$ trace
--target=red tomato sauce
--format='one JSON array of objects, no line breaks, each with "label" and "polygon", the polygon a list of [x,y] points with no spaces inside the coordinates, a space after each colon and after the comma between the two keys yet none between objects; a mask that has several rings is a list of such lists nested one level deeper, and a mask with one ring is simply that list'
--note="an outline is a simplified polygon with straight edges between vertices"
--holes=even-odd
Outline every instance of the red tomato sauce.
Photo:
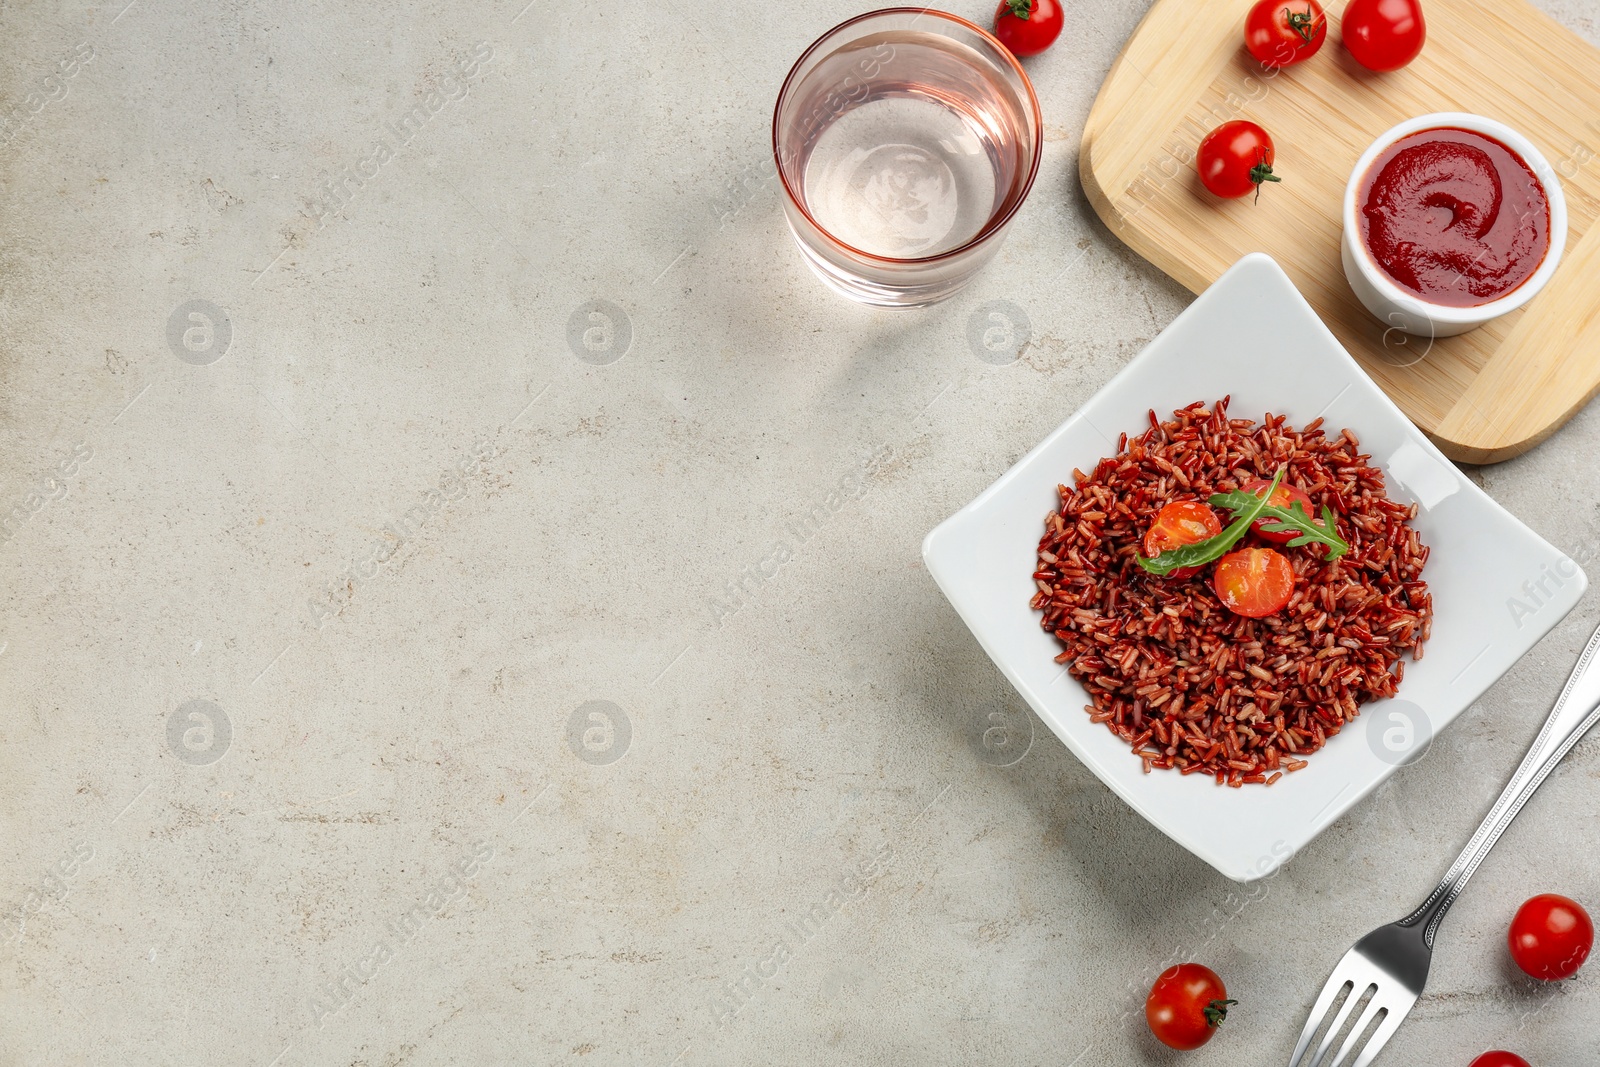
[{"label": "red tomato sauce", "polygon": [[1461,307],[1479,306],[1508,295],[1536,272],[1549,249],[1551,224],[1548,197],[1541,183],[1523,159],[1498,139],[1456,127],[1422,130],[1397,141],[1376,158],[1364,178],[1360,196],[1360,223],[1366,248],[1394,282],[1434,304]]}]

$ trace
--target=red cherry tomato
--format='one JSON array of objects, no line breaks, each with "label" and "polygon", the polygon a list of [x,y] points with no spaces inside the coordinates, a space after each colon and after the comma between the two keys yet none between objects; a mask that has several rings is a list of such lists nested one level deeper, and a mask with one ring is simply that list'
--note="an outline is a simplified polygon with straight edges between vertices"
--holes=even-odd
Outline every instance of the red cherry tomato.
[{"label": "red cherry tomato", "polygon": [[1202,182],[1211,193],[1224,198],[1240,198],[1258,190],[1262,182],[1282,180],[1271,172],[1275,154],[1274,145],[1265,130],[1255,123],[1245,120],[1233,120],[1218,126],[1202,140],[1197,153],[1197,168]]},{"label": "red cherry tomato", "polygon": [[1424,17],[1418,0],[1351,0],[1343,15],[1341,26],[1344,45],[1360,65],[1377,72],[1394,71],[1410,63],[1422,50],[1426,36]]},{"label": "red cherry tomato", "polygon": [[[1271,506],[1288,509],[1298,502],[1309,518],[1318,519],[1317,513],[1310,498],[1302,491],[1286,482],[1281,482],[1268,502]],[[1273,520],[1268,517],[1254,521],[1251,531],[1267,542],[1278,545],[1284,545],[1297,536],[1297,532],[1269,531],[1262,528]],[[1268,480],[1256,479],[1243,486],[1244,491],[1259,496],[1272,484]]]},{"label": "red cherry tomato", "polygon": [[1064,25],[1064,12],[1058,0],[1001,0],[996,12],[995,35],[1016,57],[1033,56],[1046,50],[1058,37]]},{"label": "red cherry tomato", "polygon": [[1192,1050],[1206,1043],[1226,1017],[1228,1006],[1238,1002],[1229,999],[1221,979],[1207,967],[1194,963],[1185,963],[1166,970],[1155,982],[1147,999],[1146,1010],[1147,1023],[1155,1037],[1169,1047],[1181,1050]]},{"label": "red cherry tomato", "polygon": [[1568,978],[1581,967],[1594,945],[1594,927],[1589,916],[1579,904],[1569,898],[1553,894],[1542,894],[1529,899],[1519,908],[1508,930],[1508,943],[1513,959],[1524,972],[1537,979],[1552,981]]},{"label": "red cherry tomato", "polygon": [[1327,20],[1322,7],[1316,0],[1258,0],[1247,15],[1244,33],[1245,46],[1254,59],[1269,69],[1278,69],[1296,64],[1313,56],[1321,47],[1326,37]]},{"label": "red cherry tomato", "polygon": [[1247,548],[1224,556],[1217,562],[1212,578],[1212,587],[1224,606],[1237,614],[1255,618],[1265,617],[1282,610],[1292,596],[1295,577],[1288,560],[1276,551],[1265,548]]},{"label": "red cherry tomato", "polygon": [[1484,1053],[1472,1061],[1469,1067],[1530,1067],[1527,1061],[1518,1055],[1504,1051],[1490,1051]]},{"label": "red cherry tomato", "polygon": [[[1144,538],[1144,549],[1147,557],[1154,558],[1165,551],[1202,541],[1221,533],[1222,525],[1215,512],[1206,504],[1193,500],[1177,500],[1162,507]],[[1185,579],[1201,571],[1201,567],[1183,567],[1170,572],[1167,577],[1173,579]]]}]

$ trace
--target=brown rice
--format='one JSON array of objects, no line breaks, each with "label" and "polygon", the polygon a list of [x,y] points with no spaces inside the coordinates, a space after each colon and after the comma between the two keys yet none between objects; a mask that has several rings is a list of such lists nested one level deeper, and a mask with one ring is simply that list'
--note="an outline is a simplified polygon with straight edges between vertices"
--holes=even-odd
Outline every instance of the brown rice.
[{"label": "brown rice", "polygon": [[[1329,440],[1317,419],[1298,432],[1270,413],[1262,423],[1226,417],[1226,397],[1211,409],[1196,401],[1163,423],[1150,411],[1150,428],[1133,440],[1122,434],[1116,456],[1101,460],[1089,475],[1075,469],[1073,487],[1060,486],[1061,509],[1048,515],[1038,554],[1032,605],[1065,649],[1056,659],[1084,685],[1094,702],[1084,710],[1130,744],[1145,766],[1213,775],[1219,784],[1273,783],[1357,717],[1363,702],[1393,695],[1403,676],[1403,652],[1418,660],[1431,627],[1432,600],[1420,575],[1429,553],[1409,523],[1418,510],[1388,499],[1381,470],[1370,464],[1350,429]],[[1162,506],[1176,499],[1199,499],[1272,475],[1286,464],[1285,481],[1305,491],[1316,507],[1329,506],[1351,551],[1330,563],[1321,545],[1281,548],[1296,574],[1295,592],[1281,613],[1254,620],[1223,608],[1204,573],[1184,580],[1156,577],[1137,566],[1143,535]]]}]

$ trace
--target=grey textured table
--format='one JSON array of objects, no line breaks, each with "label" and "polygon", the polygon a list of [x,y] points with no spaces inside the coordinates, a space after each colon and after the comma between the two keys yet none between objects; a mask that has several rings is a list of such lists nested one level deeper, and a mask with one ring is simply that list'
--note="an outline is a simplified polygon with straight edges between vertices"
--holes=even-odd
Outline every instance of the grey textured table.
[{"label": "grey textured table", "polygon": [[[115,0],[110,6],[4,5],[0,241],[0,590],[1,1064],[996,1063],[1119,1065],[1173,1062],[1143,1031],[1142,994],[1165,961],[1190,956],[1219,969],[1241,1006],[1193,1064],[1280,1063],[1328,969],[1354,936],[1409,909],[1453,856],[1526,746],[1599,613],[1593,594],[1431,749],[1269,881],[1241,891],[1147,826],[1030,719],[922,570],[919,540],[1093,393],[1185,305],[1188,296],[1117,243],[1092,216],[1075,181],[1078,132],[1103,73],[1144,9],[1138,2],[1074,4],[1058,47],[1030,64],[1048,121],[1044,169],[1004,251],[966,294],[930,311],[898,315],[855,308],[823,290],[791,248],[767,165],[770,104],[792,58],[851,4],[701,5],[199,3]],[[1447,922],[1430,989],[1383,1063],[1462,1064],[1494,1044],[1519,1048],[1540,1067],[1593,1063],[1600,975],[1544,989],[1510,971],[1502,933],[1516,903],[1542,889],[1599,901],[1600,738],[1582,744],[1502,844]],[[1559,548],[1592,560],[1600,531],[1600,409],[1590,408],[1534,452],[1472,476]],[[1031,340],[1010,366],[968,341],[974,315],[992,300],[1022,309]],[[998,721],[1032,747],[1009,767],[978,739]],[[1566,0],[1551,13],[1594,41],[1600,5]]]}]

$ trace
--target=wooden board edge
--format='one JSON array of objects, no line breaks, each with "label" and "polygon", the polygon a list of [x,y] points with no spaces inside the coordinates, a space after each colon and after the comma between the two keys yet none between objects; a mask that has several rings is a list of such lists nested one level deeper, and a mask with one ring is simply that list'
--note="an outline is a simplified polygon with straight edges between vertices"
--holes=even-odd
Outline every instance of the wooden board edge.
[{"label": "wooden board edge", "polygon": [[[1111,138],[1108,156],[1104,144],[1097,148],[1095,166],[1109,195],[1120,199],[1119,187],[1131,187],[1145,160],[1132,154],[1124,158],[1118,148],[1126,143],[1134,154],[1147,138],[1139,135],[1148,127],[1161,138],[1173,128],[1175,115],[1182,115],[1242,45],[1241,40],[1230,42],[1197,31],[1215,21],[1217,11],[1230,10],[1237,0],[1155,0],[1114,59],[1085,122],[1085,132],[1125,128],[1131,136]],[[1160,72],[1153,77],[1145,71]]]},{"label": "wooden board edge", "polygon": [[1540,429],[1523,440],[1513,443],[1492,447],[1465,444],[1442,437],[1437,433],[1418,424],[1419,428],[1447,458],[1457,463],[1478,466],[1486,466],[1510,460],[1526,453],[1541,444],[1556,432],[1587,403],[1588,397],[1573,406],[1560,420]]},{"label": "wooden board edge", "polygon": [[1565,250],[1560,267],[1546,288],[1535,297],[1529,308],[1544,302],[1568,308],[1568,316],[1558,322],[1549,315],[1523,316],[1437,426],[1436,433],[1451,443],[1452,449],[1472,456],[1509,458],[1533,447],[1570,419],[1600,390],[1600,364],[1584,368],[1575,361],[1548,357],[1552,349],[1575,343],[1579,349],[1600,345],[1600,295],[1593,292],[1593,280],[1600,267],[1600,224],[1592,224],[1578,242]]},{"label": "wooden board edge", "polygon": [[[1107,189],[1096,166],[1097,132],[1112,118],[1110,97],[1125,95],[1124,106],[1137,95],[1139,84],[1147,84],[1146,78],[1129,56],[1129,50],[1139,42],[1144,28],[1153,20],[1172,17],[1167,9],[1182,10],[1198,7],[1196,0],[1157,0],[1140,21],[1112,62],[1086,117],[1080,142],[1078,165],[1080,184],[1090,205],[1113,235],[1132,251],[1197,296],[1214,280],[1206,278],[1141,234],[1131,223],[1132,216],[1125,215],[1118,204],[1126,189]],[[1216,77],[1214,71],[1209,77],[1193,79],[1197,86],[1208,84]],[[1123,83],[1136,78],[1134,90],[1126,91]]]},{"label": "wooden board edge", "polygon": [[[1491,443],[1481,438],[1475,440],[1459,440],[1460,431],[1443,423],[1438,431],[1423,430],[1445,455],[1454,461],[1478,465],[1494,464],[1520,456],[1541,444],[1564,426],[1600,393],[1600,376],[1584,393],[1575,398],[1568,407],[1547,424],[1525,432],[1518,438]],[[1444,437],[1444,432],[1454,433],[1458,437]]]}]

